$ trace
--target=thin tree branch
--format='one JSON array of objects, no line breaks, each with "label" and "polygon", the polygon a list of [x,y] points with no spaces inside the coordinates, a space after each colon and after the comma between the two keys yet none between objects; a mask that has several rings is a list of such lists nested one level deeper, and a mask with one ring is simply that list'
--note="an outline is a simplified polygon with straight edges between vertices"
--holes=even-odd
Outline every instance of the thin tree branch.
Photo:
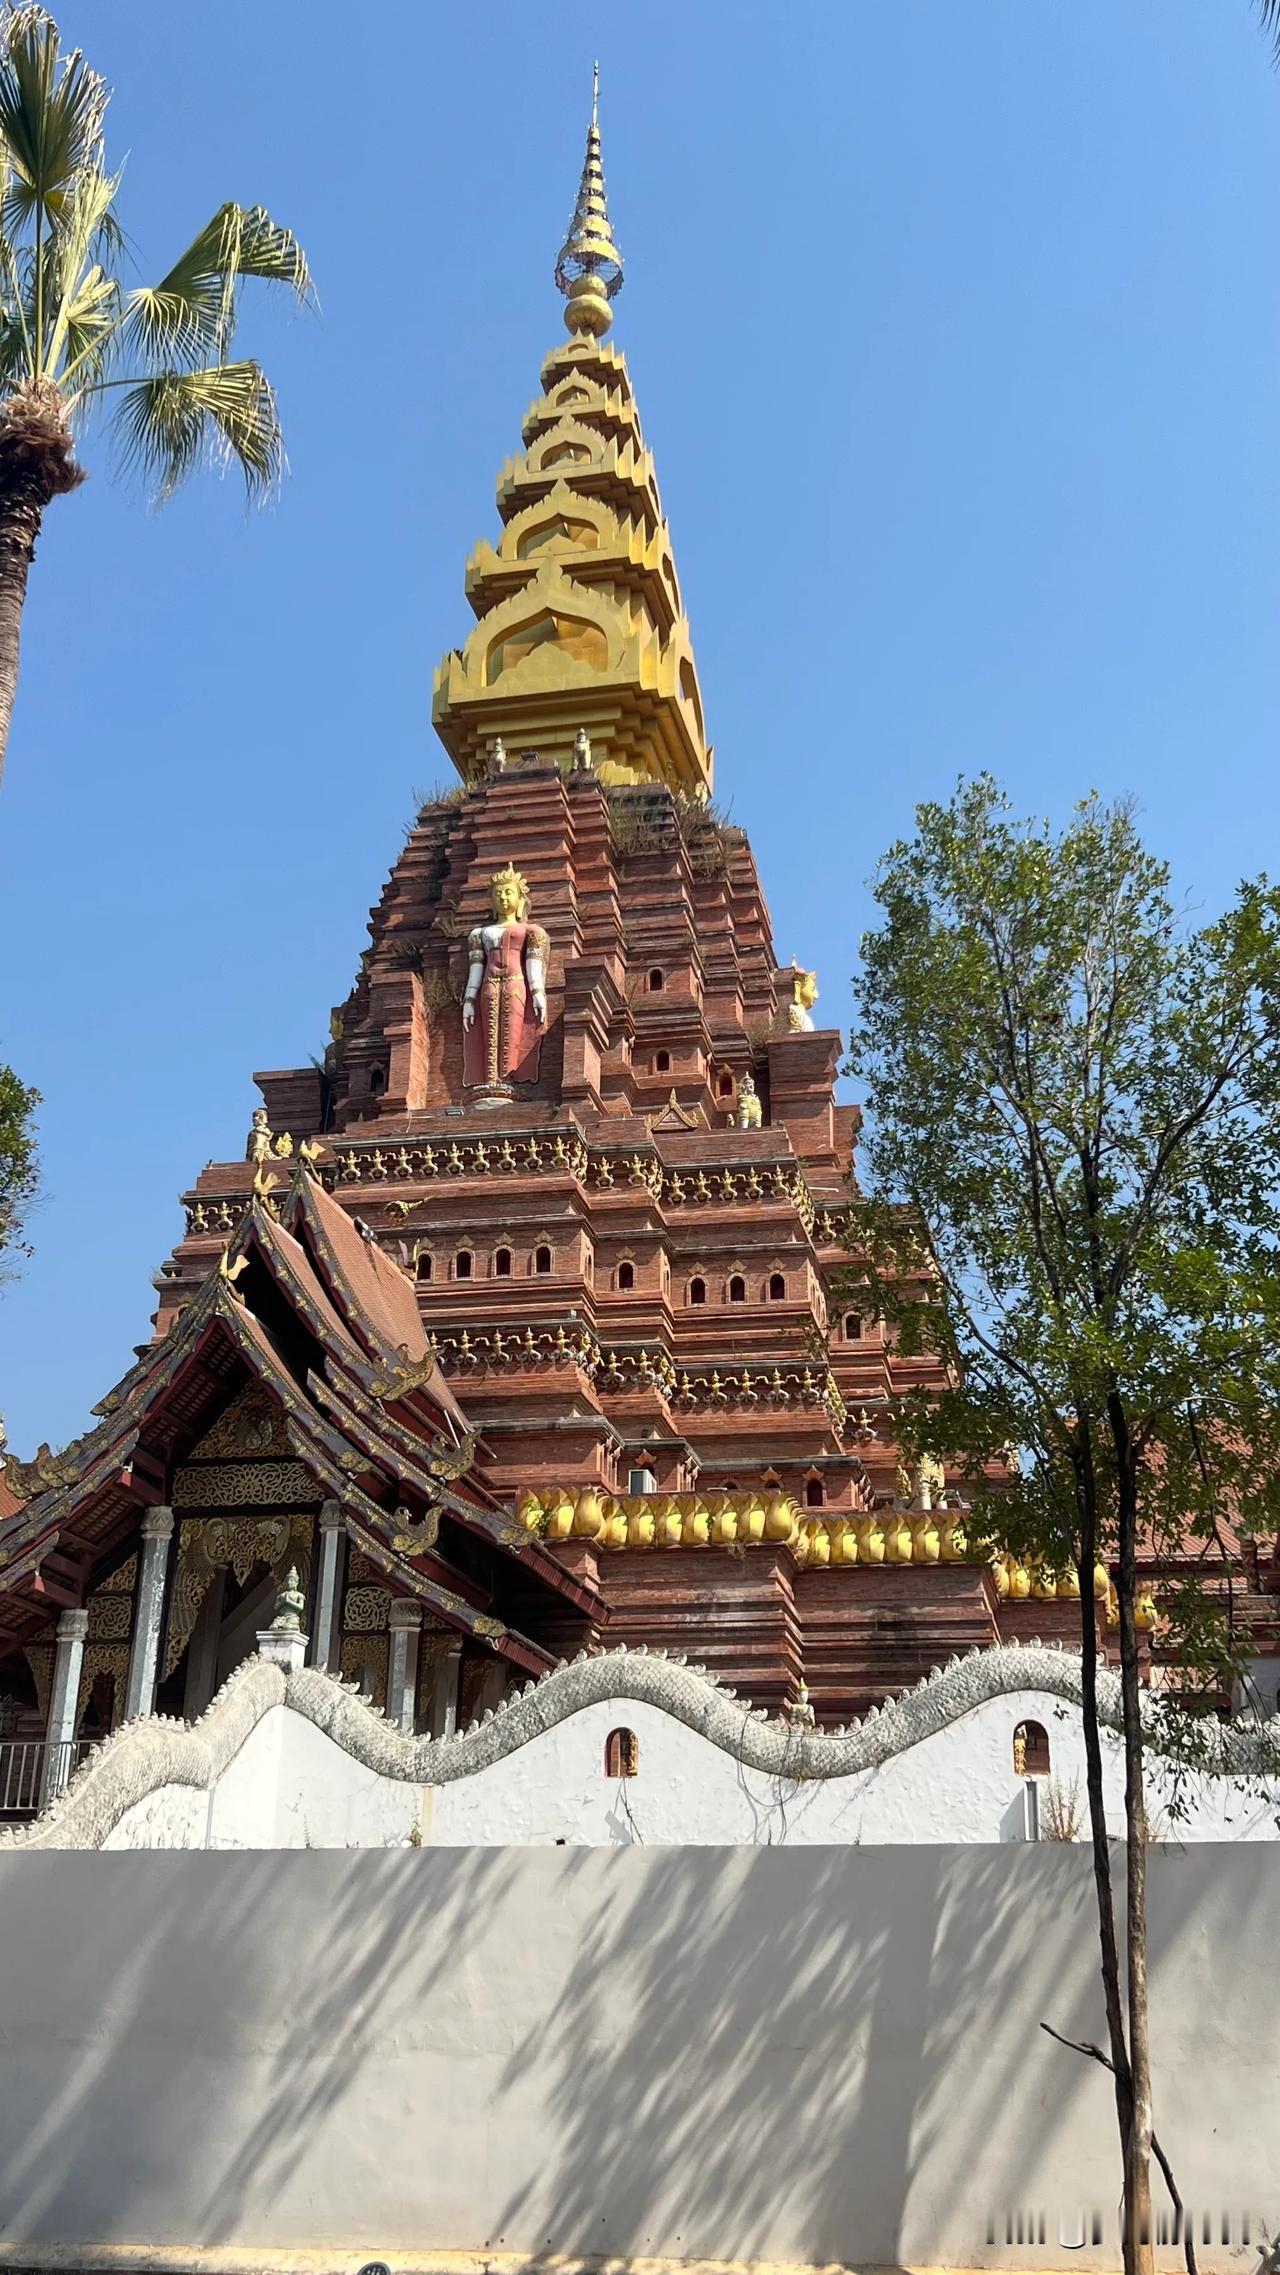
[{"label": "thin tree branch", "polygon": [[[1169,2161],[1153,2131],[1151,2138],[1151,2148],[1163,2174],[1182,2234],[1184,2261],[1188,2275],[1198,2275],[1192,2225],[1186,2214]],[[1052,2039],[1067,2049],[1076,2051],[1096,2061],[1114,2076],[1114,2065],[1105,2052],[1094,2043],[1071,2040],[1042,2020],[1039,2026]]]}]

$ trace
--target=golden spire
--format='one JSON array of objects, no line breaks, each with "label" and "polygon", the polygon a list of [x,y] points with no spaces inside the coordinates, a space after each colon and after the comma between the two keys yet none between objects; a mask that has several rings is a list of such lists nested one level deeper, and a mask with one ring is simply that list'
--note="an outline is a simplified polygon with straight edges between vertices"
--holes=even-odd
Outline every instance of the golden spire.
[{"label": "golden spire", "polygon": [[593,66],[593,102],[584,164],[572,219],[557,260],[555,275],[558,288],[568,299],[564,322],[571,333],[589,333],[600,338],[611,324],[610,304],[623,283],[623,263],[609,224],[598,121],[599,64]]},{"label": "golden spire", "polygon": [[467,595],[477,621],[465,641],[444,657],[435,677],[432,714],[439,736],[468,785],[503,772],[506,750],[533,749],[569,774],[589,764],[602,786],[660,783],[685,796],[709,796],[713,764],[690,637],[652,458],[645,446],[625,359],[607,339],[611,300],[622,283],[622,262],[608,220],[596,108],[593,102],[584,172],[570,228],[555,269],[571,335],[542,362],[540,393],[523,418],[521,451],[502,467],[496,492],[503,529],[496,545],[482,544],[467,563]]}]

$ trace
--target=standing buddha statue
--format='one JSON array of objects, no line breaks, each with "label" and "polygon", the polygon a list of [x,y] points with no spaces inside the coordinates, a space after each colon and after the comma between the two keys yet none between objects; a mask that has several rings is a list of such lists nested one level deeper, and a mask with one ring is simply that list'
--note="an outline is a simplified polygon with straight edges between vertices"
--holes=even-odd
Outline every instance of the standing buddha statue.
[{"label": "standing buddha statue", "polygon": [[491,879],[492,922],[473,928],[468,938],[469,974],[462,1009],[465,1084],[480,1105],[498,1104],[514,1095],[514,1084],[536,1082],[546,1013],[545,984],[548,937],[544,929],[527,921],[528,886],[510,862]]}]

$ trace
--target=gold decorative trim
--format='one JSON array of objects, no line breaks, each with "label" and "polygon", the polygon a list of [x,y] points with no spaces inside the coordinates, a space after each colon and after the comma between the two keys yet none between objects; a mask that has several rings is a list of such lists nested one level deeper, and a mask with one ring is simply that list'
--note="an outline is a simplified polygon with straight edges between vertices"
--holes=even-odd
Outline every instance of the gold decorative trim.
[{"label": "gold decorative trim", "polygon": [[362,1634],[385,1632],[388,1626],[391,1595],[387,1590],[372,1586],[357,1586],[347,1588],[343,1609],[343,1629]]},{"label": "gold decorative trim", "polygon": [[759,1546],[787,1546],[800,1566],[990,1562],[990,1551],[970,1552],[962,1510],[886,1511],[870,1516],[807,1513],[780,1490],[613,1497],[589,1486],[522,1493],[516,1514],[529,1530],[551,1541],[587,1537],[604,1549],[724,1548],[738,1550]]},{"label": "gold decorative trim", "polygon": [[114,1681],[111,1726],[116,1727],[123,1717],[129,1660],[128,1645],[112,1642],[88,1642],[83,1652],[76,1710],[77,1730],[88,1705],[94,1683],[100,1675],[109,1675]]},{"label": "gold decorative trim", "polygon": [[187,1457],[187,1465],[213,1459],[254,1457],[266,1455],[288,1455],[290,1451],[282,1409],[277,1399],[263,1387],[255,1383],[246,1386],[231,1402]]},{"label": "gold decorative trim", "polygon": [[386,1711],[388,1679],[389,1637],[386,1633],[361,1632],[343,1636],[340,1646],[340,1672],[345,1679],[363,1683],[367,1669],[372,1675],[370,1698],[375,1710]]},{"label": "gold decorative trim", "polygon": [[132,1617],[132,1602],[128,1596],[103,1592],[92,1596],[87,1605],[87,1633],[89,1640],[105,1641],[125,1638],[129,1635]]},{"label": "gold decorative trim", "polygon": [[227,1508],[291,1507],[303,1502],[318,1506],[323,1494],[308,1469],[296,1459],[264,1459],[183,1464],[174,1474],[172,1496],[174,1508]]},{"label": "gold decorative trim", "polygon": [[264,1565],[282,1580],[290,1566],[297,1567],[300,1584],[305,1592],[309,1575],[315,1519],[311,1511],[292,1515],[235,1521],[221,1518],[184,1519],[179,1526],[177,1560],[169,1612],[163,1674],[166,1678],[174,1669],[188,1643],[212,1579],[218,1571],[229,1567],[242,1587],[255,1566]]},{"label": "gold decorative trim", "polygon": [[[328,1187],[418,1184],[445,1177],[568,1173],[579,1183],[611,1188],[626,1180],[644,1187],[654,1199],[669,1207],[784,1201],[795,1206],[808,1234],[820,1225],[823,1240],[842,1246],[850,1215],[824,1208],[821,1220],[802,1169],[793,1161],[709,1164],[681,1171],[663,1165],[656,1153],[589,1147],[576,1131],[523,1138],[463,1136],[449,1142],[388,1144],[353,1141],[335,1145],[321,1168]],[[245,1195],[189,1197],[187,1232],[231,1231],[244,1213]]]}]

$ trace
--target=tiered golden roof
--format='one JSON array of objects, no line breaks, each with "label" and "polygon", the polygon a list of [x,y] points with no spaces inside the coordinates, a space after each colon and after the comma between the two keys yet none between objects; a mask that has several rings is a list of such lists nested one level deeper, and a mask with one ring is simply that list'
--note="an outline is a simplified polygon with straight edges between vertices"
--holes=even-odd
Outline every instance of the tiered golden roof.
[{"label": "tiered golden roof", "polygon": [[579,729],[587,731],[598,770],[607,782],[662,782],[685,795],[709,795],[713,772],[696,669],[652,459],[645,447],[624,358],[604,340],[623,267],[609,222],[594,109],[577,201],[556,269],[571,337],[542,364],[542,391],[523,421],[523,452],[505,463],[496,486],[503,531],[496,547],[482,542],[467,564],[466,592],[480,623],[465,644],[447,655],[435,675],[434,725],[465,781],[482,775],[496,740],[511,753],[530,746],[570,770]]}]

